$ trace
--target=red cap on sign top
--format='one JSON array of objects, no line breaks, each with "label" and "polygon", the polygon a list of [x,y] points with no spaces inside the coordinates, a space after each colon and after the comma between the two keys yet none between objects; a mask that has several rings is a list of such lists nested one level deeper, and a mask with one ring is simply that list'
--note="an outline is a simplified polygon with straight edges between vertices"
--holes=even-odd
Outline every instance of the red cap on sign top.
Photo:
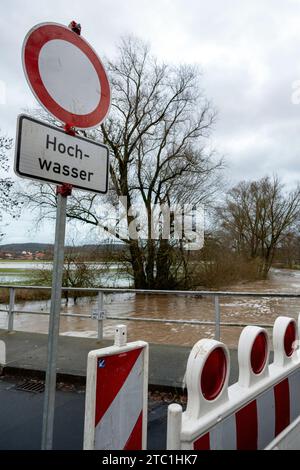
[{"label": "red cap on sign top", "polygon": [[77,34],[80,35],[81,33],[81,25],[75,21],[74,20],[72,21],[71,22],[68,27]]},{"label": "red cap on sign top", "polygon": [[92,47],[81,35],[81,25],[73,20],[68,27],[55,23],[44,23],[34,26],[29,32],[24,40],[22,56],[24,72],[29,85],[33,93],[41,105],[58,120],[70,127],[85,129],[96,127],[104,120],[109,111],[111,98],[110,87],[106,72],[100,59]]}]

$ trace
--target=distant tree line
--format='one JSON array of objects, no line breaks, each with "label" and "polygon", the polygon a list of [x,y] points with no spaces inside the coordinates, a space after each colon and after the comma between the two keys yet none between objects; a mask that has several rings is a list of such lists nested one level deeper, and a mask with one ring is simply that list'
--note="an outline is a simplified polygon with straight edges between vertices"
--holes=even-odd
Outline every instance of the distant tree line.
[{"label": "distant tree line", "polygon": [[221,225],[220,235],[231,240],[230,249],[249,260],[257,262],[258,276],[265,279],[278,252],[291,252],[290,247],[298,237],[299,229],[300,187],[287,192],[278,177],[265,177],[256,181],[243,181],[228,191],[225,202],[217,211]]}]

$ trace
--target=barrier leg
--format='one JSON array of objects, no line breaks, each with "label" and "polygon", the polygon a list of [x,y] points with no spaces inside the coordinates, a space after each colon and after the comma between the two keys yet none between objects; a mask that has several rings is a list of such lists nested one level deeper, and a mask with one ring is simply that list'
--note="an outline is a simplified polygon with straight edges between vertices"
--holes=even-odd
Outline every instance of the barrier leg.
[{"label": "barrier leg", "polygon": [[168,408],[167,434],[167,450],[181,450],[181,441],[180,436],[181,432],[182,414],[182,409],[181,405],[177,404],[171,404]]}]

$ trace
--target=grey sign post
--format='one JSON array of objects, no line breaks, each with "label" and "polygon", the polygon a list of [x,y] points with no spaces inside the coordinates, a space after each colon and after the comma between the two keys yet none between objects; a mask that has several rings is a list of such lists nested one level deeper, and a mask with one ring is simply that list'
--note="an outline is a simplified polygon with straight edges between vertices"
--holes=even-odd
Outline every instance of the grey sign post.
[{"label": "grey sign post", "polygon": [[43,415],[42,444],[42,450],[48,450],[52,449],[54,418],[56,383],[57,355],[61,304],[61,293],[64,259],[64,249],[66,218],[67,190],[64,194],[64,186],[57,189],[57,199],[56,222],[54,251],[52,288],[48,340],[47,356],[48,358],[46,374],[46,382]]}]

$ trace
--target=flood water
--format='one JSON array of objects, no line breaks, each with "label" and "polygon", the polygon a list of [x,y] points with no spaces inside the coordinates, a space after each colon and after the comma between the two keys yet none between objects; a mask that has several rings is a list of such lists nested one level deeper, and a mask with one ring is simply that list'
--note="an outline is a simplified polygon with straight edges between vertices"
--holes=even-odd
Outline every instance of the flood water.
[{"label": "flood water", "polygon": [[[35,274],[37,276],[39,271],[47,271],[52,269],[52,262],[42,261],[19,261],[0,262],[0,284],[31,285],[37,285]],[[93,270],[97,271],[96,279],[100,286],[115,287],[130,287],[132,284],[132,278],[125,272],[120,272],[120,266],[116,263],[87,262],[86,265]],[[75,264],[69,266],[70,270],[75,269]],[[118,276],[116,276],[116,271],[118,271]]]},{"label": "flood water", "polygon": [[[171,295],[110,294],[105,296],[105,310],[108,315],[135,317],[175,319],[205,321],[214,321],[214,304],[212,298]],[[277,316],[282,315],[297,318],[300,311],[300,299],[253,298],[220,297],[221,321],[237,323],[257,324],[262,323],[273,324]],[[150,342],[191,346],[201,338],[214,338],[214,326],[126,321],[129,340],[144,340]],[[225,290],[240,292],[246,291],[257,292],[277,292],[300,293],[300,271],[272,269],[268,280],[234,285]],[[64,335],[93,337],[97,337],[97,324],[96,320],[67,317],[61,317],[60,333]],[[14,326],[16,330],[47,333],[48,327],[48,317],[41,315],[16,314]],[[62,305],[62,312],[89,315],[97,308],[96,298],[80,298],[75,306],[71,298],[68,306]],[[231,347],[237,346],[241,327],[221,327],[221,340]],[[35,301],[16,304],[16,310],[27,311],[49,311],[50,301]],[[114,326],[121,321],[104,320],[104,337],[108,339],[113,337]],[[2,312],[0,316],[0,328],[7,328],[7,314]],[[4,304],[0,308],[8,309]]]}]

